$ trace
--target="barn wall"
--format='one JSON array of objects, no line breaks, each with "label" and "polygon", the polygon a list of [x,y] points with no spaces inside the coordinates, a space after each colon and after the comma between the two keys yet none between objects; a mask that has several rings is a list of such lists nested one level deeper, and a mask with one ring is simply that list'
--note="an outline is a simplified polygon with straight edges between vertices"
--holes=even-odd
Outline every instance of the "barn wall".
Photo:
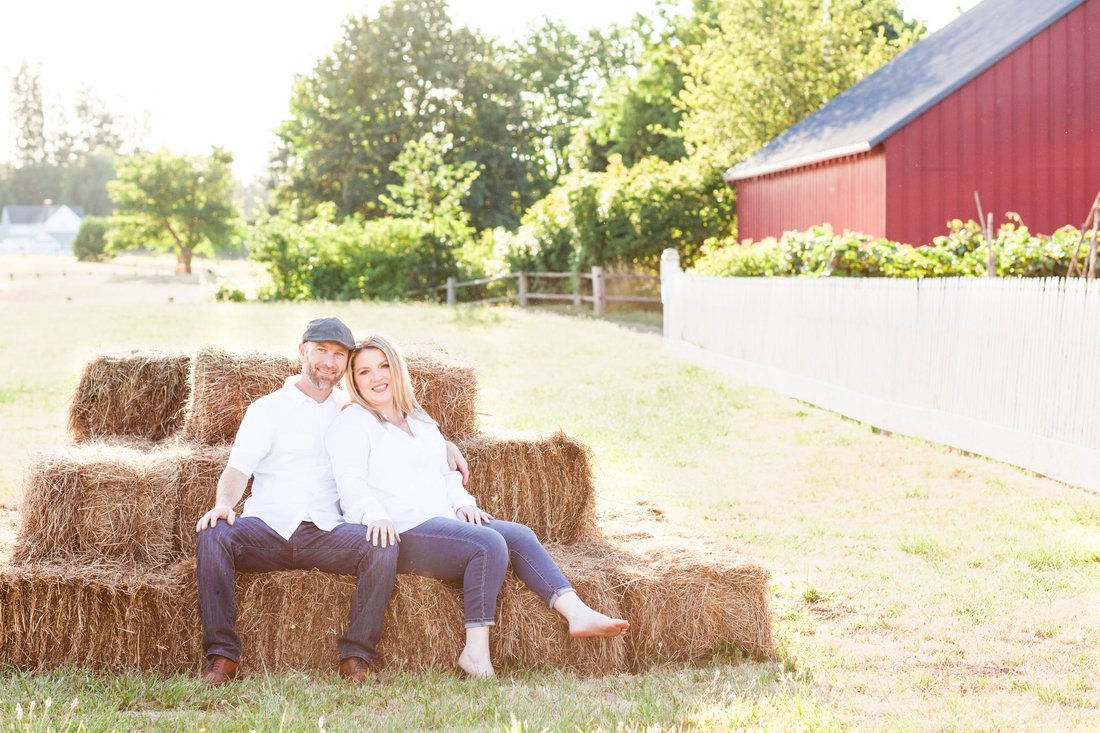
[{"label": "barn wall", "polygon": [[878,236],[885,234],[885,158],[881,149],[868,153],[844,157],[784,172],[744,180],[737,182],[739,219],[738,238],[759,240],[769,236],[778,236],[789,229],[803,229],[825,222],[830,223],[837,232],[852,230]]},{"label": "barn wall", "polygon": [[950,218],[977,218],[974,192],[979,191],[984,210],[993,212],[995,223],[1002,222],[1006,211],[1018,212],[1033,231],[1048,233],[1066,224],[1081,225],[1100,187],[1100,0],[1089,0],[1028,41],[886,140],[886,235],[892,239],[922,244],[943,233]]}]

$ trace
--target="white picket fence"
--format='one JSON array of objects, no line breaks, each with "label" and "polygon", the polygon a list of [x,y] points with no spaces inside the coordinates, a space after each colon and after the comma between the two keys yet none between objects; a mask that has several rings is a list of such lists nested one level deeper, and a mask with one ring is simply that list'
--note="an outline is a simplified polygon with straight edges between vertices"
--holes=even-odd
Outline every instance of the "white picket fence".
[{"label": "white picket fence", "polygon": [[1080,486],[1100,491],[1100,285],[1097,281],[1054,279],[1006,279],[718,278],[684,274],[675,251],[666,249],[662,263],[665,344],[671,350],[750,381],[892,432],[918,436],[1016,465]]}]

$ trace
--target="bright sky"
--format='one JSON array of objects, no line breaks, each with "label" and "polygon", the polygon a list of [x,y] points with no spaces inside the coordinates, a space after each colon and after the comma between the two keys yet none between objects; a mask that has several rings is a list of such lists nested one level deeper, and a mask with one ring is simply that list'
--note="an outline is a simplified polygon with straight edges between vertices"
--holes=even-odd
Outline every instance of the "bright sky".
[{"label": "bright sky", "polygon": [[[349,15],[374,14],[380,0],[263,0],[190,0],[186,2],[151,2],[147,0],[52,0],[11,0],[2,13],[5,35],[0,57],[0,159],[9,160],[13,135],[10,126],[8,90],[22,60],[39,65],[47,105],[57,102],[69,108],[76,89],[83,83],[106,100],[109,110],[136,118],[147,131],[144,142],[147,147],[168,147],[179,152],[205,153],[216,143],[235,153],[237,176],[247,179],[262,173],[274,144],[273,128],[286,116],[290,87],[295,74],[308,72],[341,36],[341,21]],[[557,0],[553,3],[530,0],[451,0],[451,14],[457,23],[480,28],[488,34],[507,39],[521,35],[528,24],[545,15],[560,19],[576,30],[626,21],[635,13],[652,11],[654,0]],[[937,29],[978,0],[900,0],[904,11]]]}]

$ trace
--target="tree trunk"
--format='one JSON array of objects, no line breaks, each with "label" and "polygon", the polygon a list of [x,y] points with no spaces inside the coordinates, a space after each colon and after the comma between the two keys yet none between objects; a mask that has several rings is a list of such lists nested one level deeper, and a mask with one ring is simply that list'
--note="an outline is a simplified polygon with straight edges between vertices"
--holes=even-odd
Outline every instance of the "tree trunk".
[{"label": "tree trunk", "polygon": [[192,249],[190,248],[181,247],[178,252],[176,274],[191,274],[192,270],[191,265],[192,253]]}]

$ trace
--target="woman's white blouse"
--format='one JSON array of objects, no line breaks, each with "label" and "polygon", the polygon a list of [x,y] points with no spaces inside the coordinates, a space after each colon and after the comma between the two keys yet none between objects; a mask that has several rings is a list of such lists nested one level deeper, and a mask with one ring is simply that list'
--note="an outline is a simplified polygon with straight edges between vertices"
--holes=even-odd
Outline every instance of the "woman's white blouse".
[{"label": "woman's white blouse", "polygon": [[389,519],[399,533],[416,526],[433,517],[455,517],[455,511],[462,506],[476,506],[476,500],[462,487],[461,474],[448,468],[445,440],[434,423],[411,416],[406,419],[412,435],[391,424],[380,422],[370,411],[353,403],[341,412],[327,432],[326,443],[345,521],[367,525],[375,521]]}]

